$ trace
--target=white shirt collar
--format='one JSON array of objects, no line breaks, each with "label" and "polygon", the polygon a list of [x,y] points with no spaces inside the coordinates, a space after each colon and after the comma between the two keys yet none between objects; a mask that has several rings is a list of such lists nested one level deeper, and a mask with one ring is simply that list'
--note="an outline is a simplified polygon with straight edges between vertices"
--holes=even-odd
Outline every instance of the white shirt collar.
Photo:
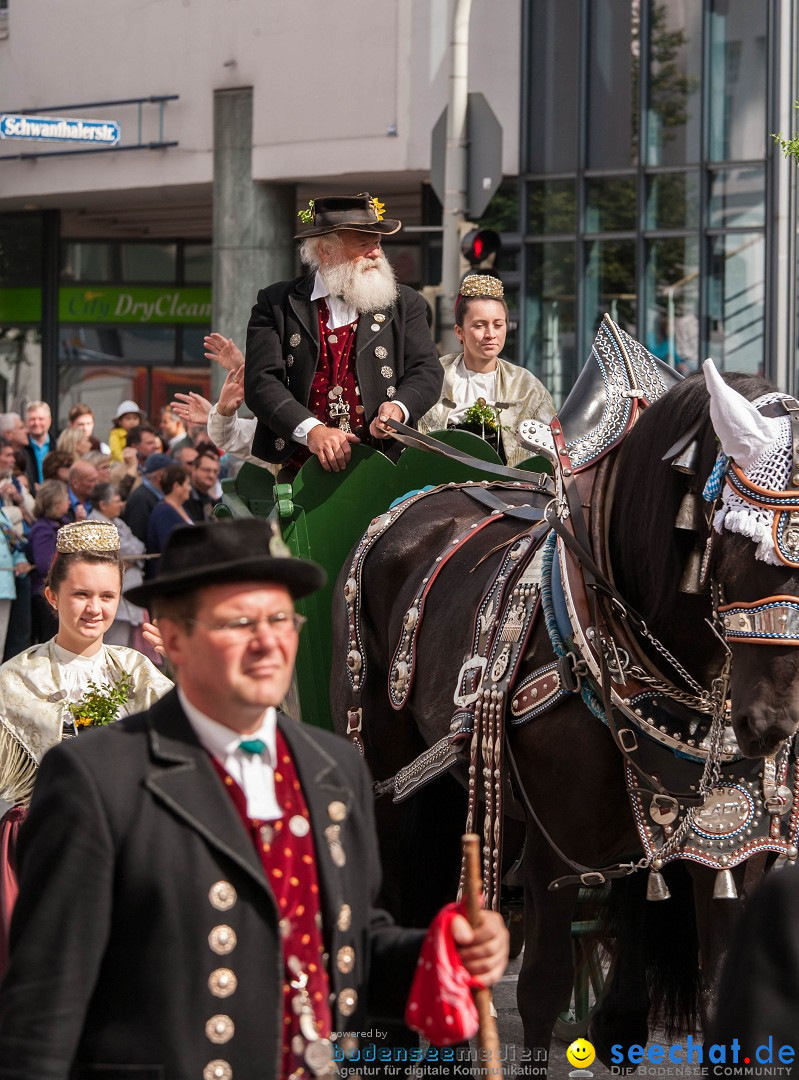
[{"label": "white shirt collar", "polygon": [[[210,718],[189,702],[182,689],[178,686],[178,694],[180,703],[202,746],[225,767],[229,756],[237,753],[243,756],[244,752],[238,749],[242,736],[226,726]],[[273,769],[276,765],[276,708],[268,707],[265,711],[261,724],[257,730],[247,735],[247,739],[261,739],[266,745],[264,756]]]},{"label": "white shirt collar", "polygon": [[321,271],[316,270],[311,297],[311,301],[326,299],[329,313],[328,328],[333,329],[352,323],[358,318],[359,314],[356,308],[346,303],[340,298],[331,294],[330,290],[325,281]]}]

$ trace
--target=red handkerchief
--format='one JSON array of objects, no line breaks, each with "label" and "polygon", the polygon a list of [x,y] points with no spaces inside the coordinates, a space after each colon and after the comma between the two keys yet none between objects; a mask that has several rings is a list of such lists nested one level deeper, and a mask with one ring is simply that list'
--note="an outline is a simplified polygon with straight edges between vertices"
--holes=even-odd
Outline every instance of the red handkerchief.
[{"label": "red handkerchief", "polygon": [[468,1040],[476,1034],[479,1024],[477,1010],[470,990],[482,987],[480,980],[472,977],[464,966],[451,932],[452,921],[456,914],[466,915],[463,904],[451,903],[441,910],[431,924],[423,944],[405,1012],[405,1023],[435,1046],[445,1046]]}]

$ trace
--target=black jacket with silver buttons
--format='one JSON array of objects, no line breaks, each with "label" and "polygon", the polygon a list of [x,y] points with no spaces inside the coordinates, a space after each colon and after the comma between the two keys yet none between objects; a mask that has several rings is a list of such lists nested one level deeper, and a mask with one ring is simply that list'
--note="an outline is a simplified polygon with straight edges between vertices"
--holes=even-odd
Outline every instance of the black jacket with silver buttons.
[{"label": "black jacket with silver buttons", "polygon": [[[170,692],[147,712],[65,742],[45,755],[19,845],[20,890],[12,931],[12,960],[0,990],[0,1080],[115,1080],[123,1074],[141,1080],[259,1080],[280,1074],[284,976],[278,914],[258,854],[219,778],[181,708],[176,692]],[[291,751],[310,812],[316,852],[324,942],[328,957],[334,1031],[364,1031],[368,1019],[400,1018],[418,956],[422,933],[399,929],[374,904],[380,876],[369,773],[356,750],[338,736],[279,717],[277,721]]]},{"label": "black jacket with silver buttons", "polygon": [[[315,277],[314,273],[291,281],[280,282],[260,291],[248,325],[244,382],[245,402],[258,420],[252,454],[272,463],[286,461],[297,451],[291,435],[298,425],[313,415],[307,407],[319,357],[318,307],[310,299]],[[355,343],[355,368],[367,425],[374,417],[379,406],[386,400],[401,402],[407,408],[411,425],[438,401],[443,375],[427,322],[425,302],[417,292],[400,285],[397,304],[359,317]]]}]

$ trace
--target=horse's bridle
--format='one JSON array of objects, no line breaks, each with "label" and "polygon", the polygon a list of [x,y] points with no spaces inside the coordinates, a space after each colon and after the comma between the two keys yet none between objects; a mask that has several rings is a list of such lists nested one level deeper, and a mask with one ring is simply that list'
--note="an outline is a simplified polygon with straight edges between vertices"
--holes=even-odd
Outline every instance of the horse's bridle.
[{"label": "horse's bridle", "polygon": [[726,639],[730,643],[791,645],[799,645],[799,598],[779,594],[754,602],[736,602],[719,605],[718,609]]},{"label": "horse's bridle", "polygon": [[[799,568],[799,403],[793,397],[785,397],[771,404],[782,408],[790,418],[792,443],[790,486],[781,492],[754,484],[733,460],[728,463],[724,481],[737,496],[758,509],[772,512],[774,516],[772,535],[775,551],[780,562],[791,568]],[[731,643],[786,645],[799,645],[799,597],[777,594],[751,602],[734,601],[718,605],[718,611],[726,639]]]}]

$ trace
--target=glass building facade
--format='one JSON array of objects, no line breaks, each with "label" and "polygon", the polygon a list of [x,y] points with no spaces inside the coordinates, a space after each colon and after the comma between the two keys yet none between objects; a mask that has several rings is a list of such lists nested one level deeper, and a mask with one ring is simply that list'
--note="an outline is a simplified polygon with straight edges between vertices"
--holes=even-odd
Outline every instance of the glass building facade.
[{"label": "glass building facade", "polygon": [[582,365],[604,312],[678,370],[691,373],[708,354],[724,369],[759,372],[794,389],[796,359],[779,364],[774,350],[787,348],[795,359],[795,213],[793,209],[796,165],[782,161],[770,135],[798,96],[795,69],[795,15],[779,0],[530,0],[525,10],[521,207],[522,246],[519,360],[534,371],[562,402]]}]

